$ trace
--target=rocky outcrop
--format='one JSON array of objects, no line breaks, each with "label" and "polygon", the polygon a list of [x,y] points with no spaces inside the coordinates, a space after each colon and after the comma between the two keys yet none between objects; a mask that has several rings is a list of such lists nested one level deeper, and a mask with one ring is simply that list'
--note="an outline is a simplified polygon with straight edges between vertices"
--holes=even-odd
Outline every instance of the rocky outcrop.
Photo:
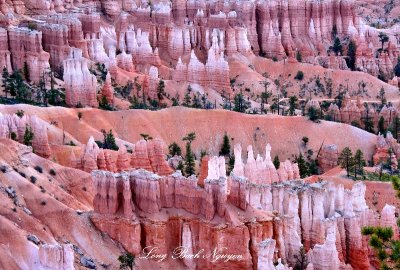
[{"label": "rocky outcrop", "polygon": [[65,84],[65,91],[66,101],[67,105],[72,106],[87,106],[96,107],[98,106],[97,97],[97,80],[95,76],[91,74],[88,68],[88,61],[82,55],[82,51],[78,49],[73,49],[70,54],[69,58],[64,61],[63,66],[64,73],[63,77]]},{"label": "rocky outcrop", "polygon": [[338,165],[339,152],[338,151],[337,145],[331,144],[326,144],[328,145],[323,145],[318,155],[318,164],[322,171],[322,172],[326,172],[335,167]]},{"label": "rocky outcrop", "polygon": [[249,181],[255,184],[269,184],[277,182],[281,182],[300,178],[298,166],[296,164],[292,164],[289,160],[281,163],[279,170],[276,169],[271,159],[270,153],[271,151],[271,146],[268,144],[266,147],[265,158],[262,158],[261,155],[257,155],[257,159],[255,160],[252,146],[248,146],[247,150],[248,152],[247,163],[245,164],[243,163],[241,153],[241,146],[236,144],[234,148],[235,160],[234,168],[231,174],[237,177],[245,177],[249,179]]},{"label": "rocky outcrop", "polygon": [[48,135],[48,123],[39,118],[35,115],[25,115],[20,118],[16,115],[4,115],[0,114],[0,137],[9,138],[16,140],[23,144],[24,140],[24,136],[27,131],[31,131],[33,133],[32,146],[33,150],[36,154],[45,158],[49,158],[51,154]]},{"label": "rocky outcrop", "polygon": [[[325,182],[307,184],[297,181],[287,181],[270,185],[253,183],[242,177],[226,177],[223,158],[211,157],[208,163],[208,172],[204,188],[197,185],[198,181],[194,176],[187,178],[178,173],[168,176],[159,176],[143,170],[133,170],[127,173],[118,174],[96,170],[92,174],[96,194],[94,202],[95,214],[93,218],[97,227],[101,229],[101,224],[110,223],[110,215],[114,216],[113,222],[124,224],[120,229],[113,225],[115,230],[105,229],[112,237],[121,239],[118,233],[122,227],[126,228],[125,218],[135,216],[153,216],[159,213],[166,213],[164,209],[180,209],[186,219],[170,217],[166,220],[158,221],[138,218],[130,225],[132,230],[137,230],[139,222],[144,229],[141,236],[132,232],[132,237],[138,242],[145,235],[146,244],[156,244],[162,251],[169,252],[175,242],[195,251],[200,246],[223,245],[227,239],[222,235],[230,231],[229,242],[235,241],[235,245],[226,245],[228,251],[242,251],[242,260],[228,263],[239,264],[246,269],[252,265],[258,265],[258,269],[274,269],[269,266],[278,258],[283,259],[276,269],[282,269],[295,263],[300,248],[303,244],[310,257],[310,269],[365,269],[369,267],[369,253],[367,241],[361,234],[361,228],[369,224],[374,225],[375,218],[367,206],[364,198],[366,189],[364,183],[356,183],[351,190],[345,190],[342,185]],[[393,210],[388,206],[382,215],[381,224],[392,226],[395,219]],[[208,260],[193,260],[187,258],[182,262],[189,267],[203,267],[212,263]],[[225,220],[226,225],[221,229],[218,237],[213,238],[213,223],[220,224],[220,219]],[[245,215],[240,214],[241,210],[248,214],[257,209],[258,215],[248,224]],[[172,239],[166,237],[166,229],[173,233]],[[227,266],[221,263],[213,266],[220,269]],[[193,214],[197,219],[189,218]],[[107,214],[104,219],[100,214]],[[121,240],[126,245],[128,241]]]},{"label": "rocky outcrop", "polygon": [[11,61],[11,57],[10,52],[8,46],[8,37],[7,30],[2,28],[0,28],[0,66],[3,71],[4,66],[10,73],[12,70]]},{"label": "rocky outcrop", "polygon": [[29,75],[28,81],[30,81],[37,84],[42,76],[46,76],[48,73],[50,68],[49,61],[50,56],[48,52],[44,51],[42,47],[42,32],[35,30],[31,30],[27,28],[23,27],[8,27],[8,38],[9,46],[11,54],[11,60],[13,68],[23,70],[24,66],[28,67]]},{"label": "rocky outcrop", "polygon": [[101,95],[103,99],[104,96],[109,104],[113,104],[114,98],[114,92],[111,81],[111,77],[110,73],[107,73],[106,78],[106,79],[103,86],[101,90]]},{"label": "rocky outcrop", "polygon": [[54,245],[44,244],[39,247],[39,255],[40,265],[45,269],[54,269],[73,270],[75,269],[74,264],[74,252],[72,244]]}]

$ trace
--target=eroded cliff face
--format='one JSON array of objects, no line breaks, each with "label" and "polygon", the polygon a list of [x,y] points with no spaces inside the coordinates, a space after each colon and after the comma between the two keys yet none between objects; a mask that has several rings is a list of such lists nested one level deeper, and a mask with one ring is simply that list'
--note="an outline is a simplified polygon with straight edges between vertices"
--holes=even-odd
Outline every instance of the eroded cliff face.
[{"label": "eroded cliff face", "polygon": [[[171,80],[178,82],[197,84],[206,89],[212,89],[225,97],[231,95],[230,76],[231,68],[228,60],[237,57],[248,60],[260,55],[280,60],[287,59],[291,63],[296,62],[296,55],[301,55],[302,61],[332,69],[348,70],[347,62],[341,54],[336,55],[330,48],[336,36],[344,40],[353,40],[357,46],[354,68],[376,76],[381,75],[389,79],[392,85],[398,85],[398,80],[393,73],[399,54],[398,41],[392,31],[386,31],[390,39],[384,51],[377,54],[380,44],[377,30],[365,24],[356,11],[357,5],[353,0],[305,1],[289,1],[285,0],[271,1],[182,1],[178,0],[170,2],[157,1],[153,3],[128,1],[49,1],[1,1],[0,6],[0,66],[8,68],[9,72],[28,67],[31,83],[38,84],[42,77],[47,77],[50,70],[55,71],[65,82],[67,105],[76,106],[79,102],[84,106],[97,107],[96,94],[101,90],[86,69],[97,63],[103,63],[117,83],[126,82],[126,72],[148,76],[148,97],[154,99],[158,79]],[[73,73],[83,81],[78,85],[69,79]],[[102,17],[106,17],[113,24],[102,24]]]},{"label": "eroded cliff face", "polygon": [[[350,191],[339,185],[324,181],[310,185],[298,180],[289,161],[281,164],[286,171],[276,172],[276,181],[271,180],[271,173],[261,164],[269,162],[268,153],[265,160],[258,158],[260,167],[253,166],[250,146],[248,162],[243,166],[238,145],[235,149],[236,160],[235,167],[230,176],[226,175],[224,157],[212,157],[208,159],[207,177],[200,181],[194,176],[186,178],[178,171],[170,175],[160,176],[142,169],[118,173],[97,170],[92,172],[92,176],[95,188],[94,209],[91,218],[96,227],[120,243],[130,252],[143,255],[143,247],[157,247],[159,252],[171,255],[176,247],[181,246],[194,253],[200,250],[210,253],[216,248],[219,253],[242,255],[238,258],[223,262],[202,258],[182,258],[182,262],[188,267],[199,269],[275,269],[273,262],[280,261],[276,269],[284,269],[295,264],[300,248],[304,247],[310,262],[309,269],[368,269],[370,252],[366,238],[361,235],[361,227],[368,225],[386,224],[384,226],[395,226],[394,210],[389,206],[385,207],[381,220],[367,207],[364,196],[366,188],[363,183],[356,183]],[[267,146],[267,154],[271,148]]]}]

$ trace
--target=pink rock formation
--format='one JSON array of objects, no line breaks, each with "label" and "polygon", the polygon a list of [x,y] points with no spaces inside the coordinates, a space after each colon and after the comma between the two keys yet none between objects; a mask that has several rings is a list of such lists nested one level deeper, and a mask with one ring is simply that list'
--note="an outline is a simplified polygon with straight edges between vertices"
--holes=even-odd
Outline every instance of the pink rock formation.
[{"label": "pink rock formation", "polygon": [[88,60],[82,57],[82,51],[78,49],[72,49],[69,58],[63,62],[64,69],[64,73],[63,78],[65,83],[66,101],[67,105],[72,106],[76,106],[78,105],[96,107],[98,106],[97,97],[97,80],[95,76],[91,74],[88,68]]},{"label": "pink rock formation", "polygon": [[395,213],[396,208],[394,206],[386,204],[382,210],[381,213],[380,224],[378,224],[382,227],[388,227],[392,228],[393,232],[394,239],[399,239],[399,230],[397,225],[397,221]]},{"label": "pink rock formation", "polygon": [[132,152],[131,161],[131,166],[134,168],[141,168],[150,171],[152,170],[151,164],[148,156],[147,143],[148,142],[143,139],[142,139],[135,144],[135,148],[133,154]]},{"label": "pink rock formation", "polygon": [[[184,178],[181,174],[175,173],[169,176],[160,176],[140,169],[121,174],[98,171],[92,173],[95,189],[94,209],[98,213],[115,215],[115,218],[131,216],[138,211],[142,214],[155,214],[160,212],[162,208],[173,208],[182,209],[194,215],[200,215],[209,221],[216,215],[227,220],[228,228],[236,232],[230,237],[236,237],[238,233],[247,240],[250,234],[253,245],[240,241],[235,246],[240,249],[247,249],[244,253],[252,253],[259,269],[271,264],[275,256],[275,243],[277,247],[277,256],[287,263],[292,264],[296,261],[295,257],[303,243],[306,251],[310,251],[312,269],[351,269],[350,266],[357,269],[365,269],[369,267],[367,243],[361,234],[361,228],[374,221],[364,199],[366,187],[363,183],[356,183],[351,190],[344,190],[343,186],[326,182],[307,184],[294,181],[270,185],[252,183],[243,178],[233,176],[231,189],[227,189],[227,183],[222,158],[214,157],[209,160],[209,171],[204,188],[198,187],[196,177]],[[250,209],[257,209],[263,213],[275,211],[277,218],[269,221],[253,221],[244,232],[237,231],[240,227],[232,225],[229,221],[233,214],[229,209],[236,205],[246,212]],[[172,246],[165,241],[165,226],[171,226],[162,222],[157,224],[141,221],[145,229],[147,243],[157,243],[161,250],[168,251]],[[187,224],[175,231],[178,243],[194,251],[197,247],[197,239],[203,237],[189,219]],[[393,211],[387,206],[381,217],[381,224],[394,225]],[[195,263],[200,267],[205,262],[187,259],[182,262],[190,267]],[[117,231],[105,229],[115,239],[119,237]],[[210,238],[206,237],[201,245],[211,245]],[[213,244],[222,244],[224,240],[218,237]],[[281,262],[276,269],[289,269]],[[95,216],[96,224],[101,223],[101,217]],[[132,230],[138,227],[136,223],[131,225]],[[251,257],[247,257],[246,261],[251,263]],[[121,240],[126,246],[126,240]]]},{"label": "pink rock formation", "polygon": [[113,88],[111,82],[111,77],[110,73],[107,73],[106,80],[102,88],[101,92],[101,96],[106,98],[109,104],[113,104],[114,94]]},{"label": "pink rock formation", "polygon": [[318,156],[318,164],[323,172],[326,172],[335,167],[338,165],[338,160],[339,154],[337,146],[333,144],[326,144],[328,145],[323,145],[323,146]]},{"label": "pink rock formation", "polygon": [[39,118],[35,115],[25,115],[21,118],[16,115],[4,115],[0,114],[0,137],[10,138],[14,135],[16,140],[22,143],[26,129],[31,129],[34,135],[32,142],[32,147],[34,152],[40,156],[45,158],[49,158],[51,154],[51,150],[49,144],[48,133],[47,131],[48,127],[48,123]]},{"label": "pink rock formation", "polygon": [[8,39],[7,30],[0,28],[0,66],[2,70],[5,66],[10,73],[12,71],[11,62],[10,52],[8,48]]},{"label": "pink rock formation", "polygon": [[9,46],[11,53],[11,59],[12,65],[15,69],[19,69],[23,70],[24,65],[26,65],[29,71],[29,78],[31,82],[35,83],[39,83],[40,78],[48,73],[50,67],[49,62],[50,57],[49,53],[45,52],[42,47],[42,33],[38,31],[26,28],[10,27],[8,30],[8,38]]},{"label": "pink rock formation", "polygon": [[119,148],[118,152],[118,156],[116,164],[116,166],[119,171],[126,171],[130,169],[130,156],[126,149],[125,145],[120,145]]},{"label": "pink rock formation", "polygon": [[200,187],[204,187],[204,183],[206,178],[207,178],[208,174],[208,168],[209,156],[207,155],[201,159],[200,171],[198,179],[198,184]]},{"label": "pink rock formation", "polygon": [[375,153],[373,157],[373,161],[375,165],[379,165],[382,162],[387,162],[390,156],[389,151],[389,146],[385,140],[384,136],[380,134],[379,133],[377,140],[376,146]]},{"label": "pink rock formation", "polygon": [[75,269],[74,264],[74,252],[72,244],[54,245],[44,244],[39,246],[39,255],[40,265],[46,269],[54,269],[73,270]]},{"label": "pink rock formation", "polygon": [[247,163],[244,166],[241,155],[241,146],[236,145],[234,149],[235,157],[235,165],[232,174],[238,177],[244,177],[248,178],[250,182],[257,184],[270,184],[276,182],[280,182],[294,179],[299,178],[299,171],[298,166],[295,166],[289,161],[282,162],[279,170],[276,169],[272,162],[270,154],[271,146],[268,144],[266,148],[265,160],[259,154],[255,160],[252,146],[247,147],[248,153]]}]

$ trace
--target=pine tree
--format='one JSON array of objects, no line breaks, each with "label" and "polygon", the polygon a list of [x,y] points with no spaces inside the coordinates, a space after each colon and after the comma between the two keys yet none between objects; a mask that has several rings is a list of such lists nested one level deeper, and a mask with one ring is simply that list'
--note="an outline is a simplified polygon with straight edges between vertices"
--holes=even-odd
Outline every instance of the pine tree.
[{"label": "pine tree", "polygon": [[230,155],[229,158],[228,162],[227,173],[230,174],[234,167],[235,160],[235,156],[234,155]]},{"label": "pine tree", "polygon": [[339,55],[339,53],[342,54],[342,47],[343,47],[339,38],[337,36],[334,41],[334,43],[332,47],[330,48],[336,53],[334,54]]},{"label": "pine tree", "polygon": [[342,168],[346,169],[347,175],[348,178],[350,176],[350,172],[353,170],[354,166],[354,160],[352,152],[350,148],[349,147],[345,147],[347,148],[344,148],[339,157],[339,163],[341,167]]},{"label": "pine tree", "polygon": [[[380,263],[380,269],[384,270],[395,269],[400,269],[400,240],[393,239],[394,233],[392,227],[368,227],[370,226],[362,228],[362,234],[370,236],[369,244],[375,252],[377,254],[377,258]],[[397,176],[391,176],[391,180],[393,188],[396,192],[397,197],[400,198],[400,178]]]},{"label": "pine tree", "polygon": [[349,58],[348,59],[348,65],[350,69],[354,71],[355,70],[355,66],[356,56],[357,46],[354,40],[349,41],[348,50],[347,54]]},{"label": "pine tree", "polygon": [[99,104],[99,108],[105,110],[112,111],[113,109],[112,107],[109,103],[106,97],[107,96],[102,96],[100,101]]},{"label": "pine tree", "polygon": [[378,96],[381,101],[381,105],[387,104],[386,103],[385,90],[382,86],[379,92],[379,95]]},{"label": "pine tree", "polygon": [[184,171],[186,176],[190,176],[194,174],[195,174],[195,156],[191,148],[191,143],[195,140],[196,136],[197,135],[193,132],[191,132],[181,139],[184,141],[187,141],[186,146],[186,150],[184,167]]},{"label": "pine tree", "polygon": [[182,105],[186,107],[190,107],[192,106],[191,95],[190,97],[192,89],[191,85],[189,85],[185,94]]},{"label": "pine tree", "polygon": [[32,142],[34,137],[34,134],[31,127],[26,126],[24,135],[23,139],[23,143],[28,146],[32,146]]},{"label": "pine tree", "polygon": [[385,121],[382,115],[379,119],[378,124],[378,133],[383,134],[381,135],[385,135],[386,133],[385,125]]},{"label": "pine tree", "polygon": [[309,263],[309,260],[307,255],[303,246],[302,246],[299,251],[299,254],[294,256],[296,260],[295,266],[294,266],[293,270],[305,270],[307,267]]},{"label": "pine tree", "polygon": [[355,166],[354,167],[354,171],[355,179],[357,179],[357,175],[363,175],[364,173],[363,167],[367,164],[366,163],[364,159],[363,152],[359,149],[358,148],[354,156],[354,162]]},{"label": "pine tree", "polygon": [[397,115],[393,120],[392,126],[393,136],[396,140],[398,140],[398,136],[400,131],[400,119]]},{"label": "pine tree", "polygon": [[243,113],[247,111],[246,110],[250,108],[250,102],[246,101],[246,100],[243,94],[241,93],[239,93],[235,95],[234,100],[234,107],[233,109],[234,111]]},{"label": "pine tree", "polygon": [[112,130],[109,130],[108,134],[105,130],[102,130],[103,136],[102,148],[104,149],[108,149],[116,151],[120,150],[115,141],[115,138],[112,132]]},{"label": "pine tree", "polygon": [[29,69],[27,63],[28,62],[24,62],[23,68],[23,72],[25,80],[28,82],[30,82],[30,76]]},{"label": "pine tree", "polygon": [[154,139],[148,134],[141,133],[140,136],[146,141]]},{"label": "pine tree", "polygon": [[381,45],[381,49],[383,52],[384,44],[387,42],[389,42],[389,37],[387,36],[388,35],[382,32],[380,32],[378,36],[382,46]]},{"label": "pine tree", "polygon": [[223,143],[220,150],[219,155],[224,156],[229,156],[231,151],[231,149],[229,137],[227,134],[228,133],[225,133],[223,139]]},{"label": "pine tree", "polygon": [[276,169],[279,169],[280,165],[280,162],[279,157],[277,154],[274,158],[273,163]]},{"label": "pine tree", "polygon": [[297,110],[298,103],[297,105],[298,98],[295,96],[291,96],[289,99],[289,115],[293,116],[295,113],[296,108]]},{"label": "pine tree", "polygon": [[169,154],[171,157],[176,156],[181,156],[181,149],[177,143],[176,142],[172,142],[174,143],[170,144],[168,148],[169,148]]},{"label": "pine tree", "polygon": [[5,94],[5,97],[6,99],[9,91],[9,79],[10,75],[6,67],[4,67],[2,71],[2,84],[3,90]]},{"label": "pine tree", "polygon": [[318,122],[320,118],[320,112],[315,107],[311,106],[308,111],[309,120],[313,121],[314,122]]},{"label": "pine tree", "polygon": [[133,266],[135,265],[135,256],[130,253],[126,253],[122,255],[121,254],[118,258],[119,263],[120,261],[120,268],[118,269],[123,269],[121,270],[128,269],[133,270]]},{"label": "pine tree", "polygon": [[400,55],[397,60],[397,62],[396,66],[395,66],[393,71],[394,71],[395,76],[400,77]]},{"label": "pine tree", "polygon": [[303,157],[301,153],[297,159],[296,157],[296,162],[298,165],[300,176],[302,178],[304,178],[309,175],[309,167],[307,163]]},{"label": "pine tree", "polygon": [[157,96],[159,105],[160,105],[162,100],[164,99],[165,93],[165,82],[162,80],[160,80],[157,88]]}]

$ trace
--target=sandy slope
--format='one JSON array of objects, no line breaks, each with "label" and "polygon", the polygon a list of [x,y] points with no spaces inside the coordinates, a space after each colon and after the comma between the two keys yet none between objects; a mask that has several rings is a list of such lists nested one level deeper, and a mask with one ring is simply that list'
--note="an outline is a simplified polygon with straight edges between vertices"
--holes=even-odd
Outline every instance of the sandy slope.
[{"label": "sandy slope", "polygon": [[[242,114],[223,110],[198,110],[179,107],[175,107],[158,111],[134,110],[110,112],[94,109],[79,109],[84,115],[79,122],[77,115],[78,109],[72,109],[58,107],[42,108],[27,105],[9,106],[2,105],[0,109],[1,113],[13,113],[20,109],[24,110],[27,114],[36,114],[48,122],[57,121],[57,129],[63,130],[82,143],[86,143],[89,137],[93,136],[97,139],[102,139],[101,129],[107,130],[112,129],[117,138],[133,143],[140,139],[140,133],[146,133],[155,138],[160,138],[169,144],[176,140],[181,146],[185,146],[181,139],[189,132],[196,132],[197,138],[193,144],[196,153],[199,154],[202,149],[207,151],[211,154],[217,154],[221,145],[223,136],[226,131],[232,139],[232,146],[237,143],[241,143],[244,150],[251,143],[255,149],[255,153],[264,153],[265,143],[270,143],[272,147],[272,155],[278,155],[283,158],[289,158],[299,153],[303,146],[301,139],[306,135],[309,139],[308,147],[317,153],[322,144],[334,143],[338,145],[340,150],[348,145],[355,150],[360,147],[368,158],[373,154],[376,136],[351,126],[339,123],[321,121],[321,123],[314,123],[303,117],[285,117],[274,115],[267,116]],[[53,133],[52,140],[58,144],[62,141],[62,132],[58,131]]]}]

